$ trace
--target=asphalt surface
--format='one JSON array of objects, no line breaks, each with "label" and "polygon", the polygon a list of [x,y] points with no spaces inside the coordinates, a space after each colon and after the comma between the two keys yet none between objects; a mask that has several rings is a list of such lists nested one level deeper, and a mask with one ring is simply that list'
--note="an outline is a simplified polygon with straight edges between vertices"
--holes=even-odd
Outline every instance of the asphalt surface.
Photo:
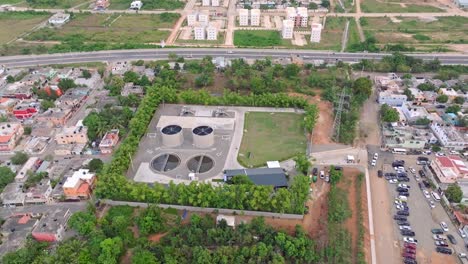
[{"label": "asphalt surface", "polygon": [[[228,58],[236,58],[261,59],[266,57],[277,58],[285,58],[294,55],[300,55],[306,62],[314,60],[336,61],[340,60],[349,63],[358,62],[363,59],[378,60],[385,56],[390,55],[383,53],[347,53],[323,51],[299,50],[277,49],[231,49],[209,48],[165,48],[163,49],[124,50],[89,52],[79,52],[56,54],[34,55],[10,56],[0,57],[0,65],[4,65],[8,67],[27,67],[44,65],[112,61],[137,60],[155,60],[168,59],[169,53],[174,53],[181,57],[190,58],[201,58],[205,56],[222,56]],[[409,55],[425,60],[431,60],[438,58],[442,64],[459,64],[468,65],[468,55],[454,54],[415,54]]]}]

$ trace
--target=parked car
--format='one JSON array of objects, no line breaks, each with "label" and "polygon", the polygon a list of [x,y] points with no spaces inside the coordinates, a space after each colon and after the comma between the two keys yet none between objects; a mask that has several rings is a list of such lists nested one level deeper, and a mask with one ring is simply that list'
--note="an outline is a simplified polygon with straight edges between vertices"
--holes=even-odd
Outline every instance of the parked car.
[{"label": "parked car", "polygon": [[445,222],[441,222],[440,225],[442,229],[446,232],[448,232],[449,231],[448,226]]},{"label": "parked car", "polygon": [[444,247],[448,247],[448,244],[443,240],[437,240],[434,242],[436,246]]},{"label": "parked car", "polygon": [[465,238],[466,236],[466,234],[463,229],[459,228],[458,231],[458,232],[462,238]]},{"label": "parked car", "polygon": [[430,194],[427,190],[423,190],[423,192],[424,196],[428,199],[430,199]]},{"label": "parked car", "polygon": [[409,189],[402,187],[397,187],[396,190],[398,192],[408,192],[409,190]]},{"label": "parked car", "polygon": [[391,179],[390,178],[389,183],[394,184],[398,183],[398,180],[396,179]]},{"label": "parked car", "polygon": [[409,216],[410,215],[409,211],[408,211],[400,210],[402,211],[397,211],[397,215],[405,216]]},{"label": "parked car", "polygon": [[401,235],[412,237],[416,236],[415,235],[415,232],[410,230],[402,230],[400,231]]},{"label": "parked car", "polygon": [[457,240],[455,238],[452,234],[448,234],[447,237],[450,242],[455,245],[456,243],[457,245]]},{"label": "parked car", "polygon": [[374,158],[371,162],[371,166],[374,166],[372,167],[376,166],[376,161]]},{"label": "parked car", "polygon": [[383,177],[383,173],[382,170],[378,170],[377,174],[379,178],[380,177]]},{"label": "parked car", "polygon": [[421,190],[425,187],[424,186],[423,183],[419,182],[418,181],[418,185]]},{"label": "parked car", "polygon": [[416,170],[414,168],[410,167],[409,169],[412,174],[416,174]]},{"label": "parked car", "polygon": [[426,178],[426,175],[424,171],[423,170],[419,170],[418,172],[420,176],[424,178],[425,176]]},{"label": "parked car", "polygon": [[419,158],[418,156],[416,163],[419,165],[425,165],[429,163],[429,159],[426,157],[420,156]]},{"label": "parked car", "polygon": [[399,229],[402,230],[411,230],[413,229],[409,226],[399,226]]},{"label": "parked car", "polygon": [[329,176],[327,175],[325,178],[325,182],[327,182],[327,184],[330,180]]},{"label": "parked car", "polygon": [[397,206],[396,204],[396,209],[400,211],[409,211],[409,207],[402,205],[398,204]]},{"label": "parked car", "polygon": [[406,184],[400,183],[399,185],[398,183],[398,187],[409,189],[412,187]]},{"label": "parked car", "polygon": [[409,253],[416,254],[416,249],[410,248],[405,248],[404,247],[403,252]]},{"label": "parked car", "polygon": [[416,257],[416,255],[411,253],[402,253],[402,257],[407,258],[415,259]]},{"label": "parked car", "polygon": [[440,253],[451,255],[453,252],[450,248],[442,247],[436,247],[436,251]]},{"label": "parked car", "polygon": [[436,105],[435,107],[438,109],[444,109],[447,107],[444,105]]},{"label": "parked car", "polygon": [[320,171],[320,179],[324,179],[325,177],[325,173],[322,169],[322,171]]},{"label": "parked car", "polygon": [[433,237],[434,240],[446,240],[447,238],[445,236],[437,234],[434,234]]},{"label": "parked car", "polygon": [[318,168],[313,168],[312,173],[312,174],[316,176],[318,173]]},{"label": "parked car", "polygon": [[379,155],[378,153],[375,153],[373,159],[376,160],[378,159]]},{"label": "parked car", "polygon": [[426,180],[421,181],[423,182],[423,183],[426,188],[430,188],[431,187],[430,183]]},{"label": "parked car", "polygon": [[435,204],[432,200],[428,202],[430,203],[429,204],[431,209],[435,208]]},{"label": "parked car", "polygon": [[338,171],[342,171],[343,169],[343,167],[339,166],[334,166],[334,170]]},{"label": "parked car", "polygon": [[393,219],[396,220],[401,220],[406,221],[407,219],[407,217],[402,215],[394,215]]},{"label": "parked car", "polygon": [[407,248],[415,249],[416,251],[417,246],[416,244],[407,242],[404,242],[404,247]]},{"label": "parked car", "polygon": [[417,264],[417,261],[413,259],[409,258],[404,258],[403,263],[406,264]]},{"label": "parked car", "polygon": [[402,177],[397,179],[399,180],[397,181],[404,182],[408,182],[411,180],[407,177]]},{"label": "parked car", "polygon": [[431,229],[431,233],[434,234],[443,234],[444,231],[443,230],[438,228],[433,228],[435,229]]},{"label": "parked car", "polygon": [[401,196],[404,196],[409,197],[410,196],[409,192],[399,192],[400,197]]},{"label": "parked car", "polygon": [[402,226],[409,226],[410,224],[410,222],[406,220],[399,220],[398,222],[397,220],[397,225]]},{"label": "parked car", "polygon": [[419,243],[417,242],[419,241],[411,237],[405,237],[403,238],[404,242],[415,244]]}]

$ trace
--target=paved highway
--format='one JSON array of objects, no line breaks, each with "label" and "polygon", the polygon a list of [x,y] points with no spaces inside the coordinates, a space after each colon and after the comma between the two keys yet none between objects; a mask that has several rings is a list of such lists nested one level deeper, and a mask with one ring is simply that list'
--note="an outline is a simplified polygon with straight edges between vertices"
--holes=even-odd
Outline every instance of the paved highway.
[{"label": "paved highway", "polygon": [[[34,55],[10,56],[0,57],[0,65],[4,65],[7,67],[26,67],[55,64],[83,63],[86,62],[136,60],[140,59],[147,60],[156,60],[167,59],[169,53],[175,53],[179,56],[187,58],[201,58],[205,56],[223,56],[229,58],[236,58],[259,59],[267,57],[276,58],[284,58],[293,55],[299,55],[306,60],[341,60],[345,62],[358,62],[362,59],[379,59],[388,54],[378,53],[347,53],[320,51],[302,50],[274,49],[230,49],[208,48],[168,48],[166,49],[123,50],[91,52],[68,53],[58,54]],[[411,56],[425,60],[431,60],[437,58],[444,64],[459,64],[468,65],[468,55],[454,54],[411,54]]]}]

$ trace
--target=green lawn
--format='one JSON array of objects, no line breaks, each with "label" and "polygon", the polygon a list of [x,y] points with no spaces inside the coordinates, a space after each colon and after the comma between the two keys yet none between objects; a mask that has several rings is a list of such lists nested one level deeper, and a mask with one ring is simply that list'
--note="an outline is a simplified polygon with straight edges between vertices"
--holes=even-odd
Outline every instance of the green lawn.
[{"label": "green lawn", "polygon": [[248,46],[261,47],[282,46],[282,40],[280,31],[267,30],[238,30],[234,32],[234,45],[244,47]]},{"label": "green lawn", "polygon": [[341,49],[342,38],[346,23],[347,18],[342,17],[327,17],[325,27],[322,31],[321,39],[320,43],[310,43],[310,35],[306,35],[307,45],[302,48],[324,50],[329,50],[340,51]]},{"label": "green lawn", "polygon": [[[185,5],[185,3],[181,1],[177,0],[144,0],[143,3],[142,10],[149,10],[162,9],[167,10],[182,9]],[[129,9],[130,5],[133,0],[111,0],[111,4],[109,8],[109,9],[116,10],[122,10]]]},{"label": "green lawn", "polygon": [[[0,0],[0,1],[11,2],[21,2],[18,6],[30,7],[35,8],[43,8],[64,9],[71,8],[89,1],[91,0],[29,0],[19,1],[15,0],[11,1],[7,0]],[[86,9],[89,5],[85,5],[80,8]]]},{"label": "green lawn", "polygon": [[16,4],[25,0],[0,0],[0,5],[7,4]]},{"label": "green lawn", "polygon": [[163,28],[171,28],[180,15],[174,14],[164,13],[166,14],[148,15],[93,14],[75,14],[75,16],[69,23],[58,29],[44,28],[28,36],[28,40],[51,40],[71,42],[76,41],[80,41],[90,43],[137,43],[141,44],[146,43],[156,43],[166,39],[171,32],[168,30],[157,30]]},{"label": "green lawn", "polygon": [[463,43],[468,43],[468,17],[461,17],[455,16],[453,17],[437,17],[437,20],[433,21],[424,21],[417,18],[406,18],[398,17],[399,23],[392,22],[389,18],[365,18],[363,23],[361,24],[366,34],[374,36],[377,40],[377,42],[383,44],[390,43],[421,44]]},{"label": "green lawn", "polygon": [[356,21],[355,19],[350,19],[350,23],[349,27],[348,34],[347,48],[353,45],[353,44],[357,44],[360,43],[360,39],[358,30],[357,26]]},{"label": "green lawn", "polygon": [[0,44],[4,44],[18,36],[30,30],[43,21],[47,19],[51,15],[46,13],[22,12],[6,12],[4,13],[0,13]]},{"label": "green lawn", "polygon": [[265,166],[266,161],[275,160],[285,160],[293,157],[301,153],[305,153],[306,147],[306,138],[304,134],[304,130],[302,125],[303,115],[292,113],[278,113],[256,112],[248,112],[245,116],[244,132],[241,146],[239,152],[238,160],[243,166],[250,167],[254,167]]},{"label": "green lawn", "polygon": [[413,13],[436,12],[446,12],[439,8],[427,5],[418,5],[407,3],[402,2],[403,6],[398,3],[394,3],[397,1],[389,0],[388,1],[382,0],[379,1],[375,0],[365,0],[361,2],[361,8],[362,12],[371,13]]}]

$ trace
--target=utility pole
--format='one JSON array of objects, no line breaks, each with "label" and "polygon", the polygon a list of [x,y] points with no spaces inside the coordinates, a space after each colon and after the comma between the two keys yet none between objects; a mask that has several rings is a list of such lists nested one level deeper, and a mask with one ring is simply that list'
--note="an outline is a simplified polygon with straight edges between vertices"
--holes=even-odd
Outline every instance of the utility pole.
[{"label": "utility pole", "polygon": [[342,110],[343,112],[343,107],[346,94],[346,87],[344,87],[340,95],[338,106],[336,112],[334,121],[333,126],[334,136],[337,141],[339,140],[340,132],[341,116]]}]

